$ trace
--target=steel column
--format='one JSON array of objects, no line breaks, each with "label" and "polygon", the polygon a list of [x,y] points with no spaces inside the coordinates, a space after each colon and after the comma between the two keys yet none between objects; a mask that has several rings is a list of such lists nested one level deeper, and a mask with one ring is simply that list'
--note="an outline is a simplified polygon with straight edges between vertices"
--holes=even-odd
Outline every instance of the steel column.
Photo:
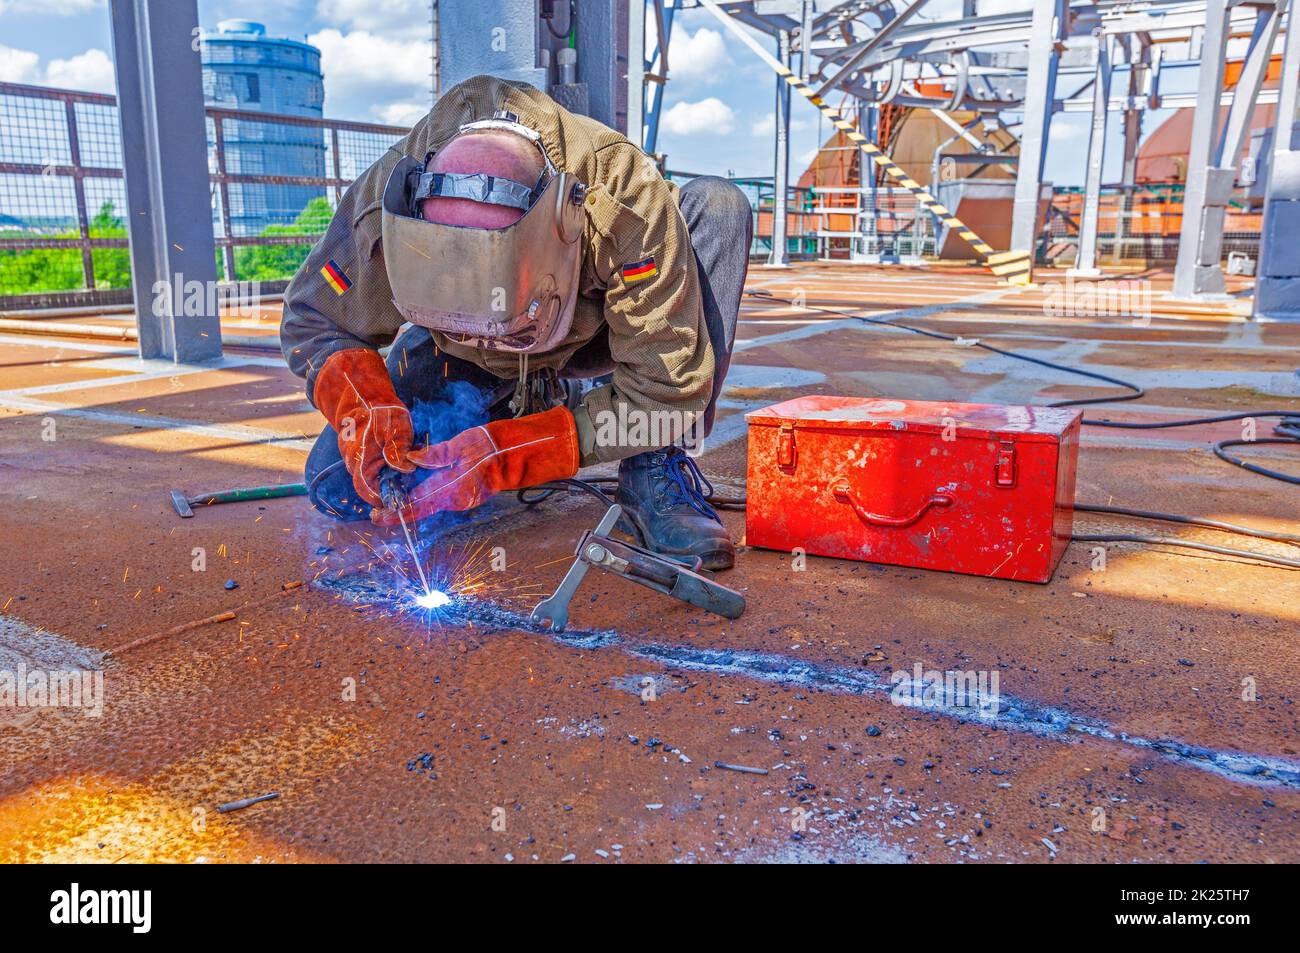
[{"label": "steel column", "polygon": [[1059,52],[1058,43],[1064,28],[1066,9],[1065,0],[1037,0],[1033,10],[1027,72],[1031,80],[1027,83],[1017,177],[1015,185],[1011,249],[1033,252],[1036,246],[1042,174],[1052,115],[1055,108],[1055,91]]},{"label": "steel column", "polygon": [[1205,25],[1198,79],[1197,102],[1191,135],[1178,255],[1175,270],[1173,291],[1176,297],[1190,298],[1203,293],[1223,293],[1225,286],[1218,259],[1219,241],[1213,243],[1213,258],[1203,239],[1207,231],[1221,239],[1223,219],[1234,176],[1230,169],[1226,176],[1218,167],[1218,121],[1228,37],[1228,0],[1207,0]]},{"label": "steel column", "polygon": [[1096,43],[1096,66],[1093,91],[1093,110],[1089,139],[1084,200],[1076,264],[1073,273],[1082,276],[1094,276],[1101,273],[1096,268],[1100,193],[1104,160],[1108,109],[1111,85],[1111,61],[1109,48],[1110,40],[1099,28],[1093,35]]},{"label": "steel column", "polygon": [[[1287,0],[1279,0],[1274,6],[1259,8],[1252,38],[1222,131],[1211,129],[1208,164],[1193,177],[1194,164],[1198,159],[1195,123],[1185,200],[1183,224],[1174,289],[1175,295],[1182,297],[1223,293],[1226,288],[1220,264],[1224,222],[1233,184],[1238,176],[1237,161],[1265,75]],[[1210,68],[1204,57],[1212,54],[1208,25],[1201,69],[1203,83],[1205,71]],[[1200,202],[1199,215],[1194,217],[1188,208],[1191,202]],[[1189,223],[1194,226],[1200,223],[1191,236],[1194,246],[1188,249]],[[1218,108],[1208,110],[1217,128]],[[1222,63],[1217,67],[1221,80]],[[1198,110],[1196,121],[1203,119]]]},{"label": "steel column", "polygon": [[646,64],[644,55],[646,15],[645,0],[627,0],[628,6],[627,124],[627,136],[636,146],[645,147],[645,84]]},{"label": "steel column", "polygon": [[[112,0],[111,17],[125,176],[134,299],[141,357],[193,362],[221,357],[221,335],[218,313],[207,313],[217,281],[200,60],[196,41],[198,20],[196,0]],[[185,296],[184,287],[196,284],[204,294]],[[175,314],[179,301],[199,314]]]},{"label": "steel column", "polygon": [[1279,95],[1266,190],[1254,305],[1255,316],[1300,321],[1300,244],[1295,240],[1300,231],[1300,130],[1297,126],[1297,100],[1300,95],[1300,7],[1292,4],[1288,18]]},{"label": "steel column", "polygon": [[1219,166],[1231,168],[1236,172],[1237,160],[1249,131],[1252,114],[1260,94],[1288,0],[1277,0],[1272,9],[1264,8],[1259,11],[1254,32],[1235,88],[1232,102],[1224,127],[1222,141],[1219,146]]},{"label": "steel column", "polygon": [[[788,254],[786,237],[789,164],[789,120],[791,101],[790,85],[785,81],[785,77],[777,75],[776,79],[775,106],[774,190],[772,220],[772,245],[767,264],[774,266],[788,266]],[[788,68],[791,63],[790,31],[782,30],[777,33],[778,59]]]}]

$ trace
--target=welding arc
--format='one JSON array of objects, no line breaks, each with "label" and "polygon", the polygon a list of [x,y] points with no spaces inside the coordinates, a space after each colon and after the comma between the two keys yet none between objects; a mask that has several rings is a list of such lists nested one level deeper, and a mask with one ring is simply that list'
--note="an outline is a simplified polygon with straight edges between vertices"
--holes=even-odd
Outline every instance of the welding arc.
[{"label": "welding arc", "polygon": [[873,142],[855,128],[853,123],[819,97],[814,89],[768,52],[713,0],[698,0],[707,10],[756,54],[792,88],[814,106],[868,158],[893,180],[891,184],[904,188],[914,196],[920,205],[952,229],[981,256],[981,264],[997,276],[1014,285],[1027,285],[1031,283],[1032,256],[1030,250],[997,252],[949,209],[944,206],[923,186],[913,179]]},{"label": "welding arc", "polygon": [[[1145,396],[1145,390],[1137,385],[1117,378],[990,345],[978,340],[964,342],[957,336],[829,307],[796,302],[792,299],[778,297],[763,289],[745,290],[744,295],[787,304],[799,309],[836,315],[872,324],[895,328],[935,339],[972,346],[1000,355],[1119,386],[1131,392],[1126,394],[1058,401],[1045,405],[1051,407],[1067,407],[1136,400]],[[1278,437],[1253,440],[1223,440],[1212,446],[1215,455],[1230,464],[1266,477],[1299,486],[1300,477],[1258,466],[1226,453],[1225,447],[1268,443],[1300,446],[1300,412],[1268,410],[1157,422],[1126,422],[1083,418],[1082,423],[1087,426],[1142,430],[1153,430],[1202,425],[1262,417],[1283,419],[1274,429]]]}]

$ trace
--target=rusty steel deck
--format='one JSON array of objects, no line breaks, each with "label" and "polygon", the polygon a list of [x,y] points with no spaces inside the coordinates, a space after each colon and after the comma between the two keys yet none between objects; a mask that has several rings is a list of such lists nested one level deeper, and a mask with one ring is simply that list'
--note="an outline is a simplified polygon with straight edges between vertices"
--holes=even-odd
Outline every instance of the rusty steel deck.
[{"label": "rusty steel deck", "polygon": [[[221,506],[177,519],[168,492],[295,481],[321,421],[275,353],[231,350],[219,368],[140,363],[129,344],[0,333],[0,667],[103,672],[102,709],[0,706],[0,860],[645,861],[1299,861],[1300,573],[1227,557],[1132,545],[1073,544],[1047,586],[774,553],[744,547],[724,582],[747,593],[748,613],[729,623],[596,573],[584,582],[563,637],[527,630],[517,617],[560,579],[577,534],[597,522],[597,504],[573,497],[523,511],[510,500],[454,539],[458,559],[502,547],[507,569],[482,576],[493,611],[428,625],[348,586],[386,536],[328,522],[299,498]],[[825,393],[1026,404],[1105,393],[1106,387],[1029,364],[820,311],[821,305],[958,334],[1137,382],[1146,399],[1089,410],[1119,419],[1154,420],[1267,408],[1300,411],[1296,363],[1300,327],[1244,322],[1239,301],[1188,309],[1167,300],[1168,275],[1142,275],[1149,301],[1140,317],[1062,301],[1062,284],[1011,290],[973,268],[871,268],[823,264],[751,271],[750,287],[797,303],[748,298],[719,422],[701,463],[728,490],[743,485],[746,411],[797,395]],[[1296,489],[1225,465],[1208,448],[1242,429],[1233,423],[1172,431],[1084,430],[1077,486],[1080,501],[1177,511],[1296,533]],[[997,675],[998,715],[898,703],[894,673],[919,670]],[[1167,526],[1162,533],[1296,557],[1292,546]],[[1079,514],[1080,532],[1152,532],[1150,524]],[[1250,459],[1300,473],[1290,448],[1258,447]],[[217,806],[273,792],[279,797],[223,814]],[[743,513],[724,514],[735,539],[743,535]]]}]

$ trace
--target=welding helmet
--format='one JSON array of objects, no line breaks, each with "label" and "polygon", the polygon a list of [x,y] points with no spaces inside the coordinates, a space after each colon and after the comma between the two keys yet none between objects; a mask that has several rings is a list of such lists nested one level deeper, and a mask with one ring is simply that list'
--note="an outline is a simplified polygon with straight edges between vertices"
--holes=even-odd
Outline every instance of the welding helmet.
[{"label": "welding helmet", "polygon": [[[498,112],[493,118],[462,125],[456,136],[482,130],[499,130],[520,135],[538,149],[544,166],[537,182],[521,182],[481,172],[472,174],[428,172],[433,152],[422,162],[406,156],[392,170],[382,198],[382,237],[386,268],[396,308],[409,323],[439,331],[472,346],[519,353],[547,351],[562,342],[571,328],[578,289],[586,187],[569,173],[558,171],[542,146],[539,133],[519,123],[514,114]],[[501,229],[429,222],[422,216],[421,202],[438,196],[521,209],[520,219]]]}]

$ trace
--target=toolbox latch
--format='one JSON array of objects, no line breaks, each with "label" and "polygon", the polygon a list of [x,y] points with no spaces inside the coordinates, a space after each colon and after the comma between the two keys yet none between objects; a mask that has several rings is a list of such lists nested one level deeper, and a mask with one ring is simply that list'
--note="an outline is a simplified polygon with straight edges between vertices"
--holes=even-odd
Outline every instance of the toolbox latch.
[{"label": "toolbox latch", "polygon": [[796,462],[797,454],[794,428],[792,424],[781,425],[778,435],[777,460],[778,466],[782,468],[793,468]]},{"label": "toolbox latch", "polygon": [[1017,473],[1015,454],[1015,444],[1010,441],[1001,441],[998,446],[995,469],[996,473],[996,485],[1002,487],[1011,487],[1016,485]]}]

